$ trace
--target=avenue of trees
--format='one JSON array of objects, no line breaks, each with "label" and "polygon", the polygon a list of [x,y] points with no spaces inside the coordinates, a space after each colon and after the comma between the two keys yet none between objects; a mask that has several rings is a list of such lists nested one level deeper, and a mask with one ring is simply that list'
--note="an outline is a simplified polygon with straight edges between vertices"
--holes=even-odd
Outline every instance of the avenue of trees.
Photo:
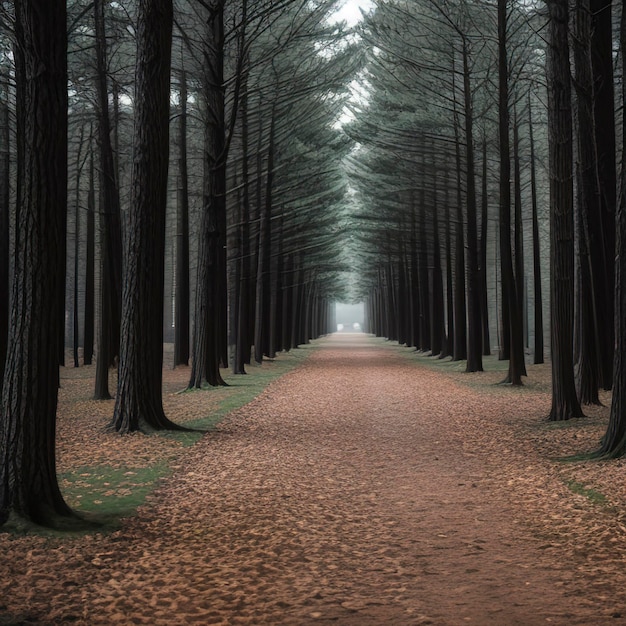
[{"label": "avenue of trees", "polygon": [[[608,0],[555,0],[534,4],[502,0],[378,0],[354,32],[331,19],[339,0],[1,0],[0,6],[0,525],[13,514],[52,527],[79,521],[63,500],[55,474],[55,429],[59,368],[68,349],[75,367],[95,362],[94,399],[116,398],[109,429],[120,432],[182,429],[162,408],[162,367],[189,366],[189,389],[224,385],[221,369],[244,375],[247,367],[334,330],[333,302],[366,301],[368,331],[440,358],[466,361],[466,371],[482,371],[482,358],[496,348],[509,365],[505,383],[523,385],[526,357],[539,364],[550,351],[553,376],[552,421],[582,416],[584,405],[598,402],[598,389],[614,389],[610,421],[599,456],[620,456],[626,452],[625,279],[624,146],[622,61],[626,24]],[[174,363],[163,362],[163,341],[174,342]],[[111,389],[111,369],[117,369],[116,389]]]},{"label": "avenue of trees", "polygon": [[603,0],[555,1],[528,4],[510,1],[430,0],[413,1],[378,2],[361,27],[367,57],[360,79],[367,96],[353,105],[355,121],[345,129],[357,144],[345,166],[359,201],[356,252],[361,258],[360,294],[367,304],[370,331],[432,355],[467,361],[466,371],[482,371],[482,358],[497,345],[500,358],[510,361],[506,383],[523,384],[526,354],[535,364],[544,362],[544,337],[549,340],[553,385],[551,421],[583,416],[583,406],[599,402],[598,389],[614,389],[612,425],[603,443],[603,455],[624,454],[624,419],[618,405],[622,350],[616,349],[625,318],[617,312],[622,287],[616,275],[623,196],[617,174],[622,153],[616,137],[624,132],[620,113],[623,103],[622,59],[624,24],[620,9]]}]

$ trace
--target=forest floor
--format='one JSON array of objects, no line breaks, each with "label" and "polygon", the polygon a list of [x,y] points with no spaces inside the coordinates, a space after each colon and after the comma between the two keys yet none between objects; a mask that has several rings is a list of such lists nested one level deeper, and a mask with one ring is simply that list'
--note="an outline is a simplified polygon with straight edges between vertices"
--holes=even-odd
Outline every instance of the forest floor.
[{"label": "forest floor", "polygon": [[113,401],[93,402],[93,368],[62,368],[58,442],[60,482],[68,501],[79,510],[122,518],[116,527],[81,534],[35,533],[19,527],[0,533],[0,624],[168,624],[232,624],[447,625],[626,624],[626,462],[573,461],[565,457],[595,450],[606,427],[608,406],[588,408],[588,417],[554,425],[545,420],[550,407],[550,366],[530,366],[524,388],[498,385],[504,364],[490,356],[485,374],[464,374],[463,364],[439,361],[364,334],[335,334],[254,369],[227,388],[178,393],[186,385],[189,369],[164,370],[164,405],[171,420],[205,426],[228,414],[205,435],[119,436],[105,432]]}]

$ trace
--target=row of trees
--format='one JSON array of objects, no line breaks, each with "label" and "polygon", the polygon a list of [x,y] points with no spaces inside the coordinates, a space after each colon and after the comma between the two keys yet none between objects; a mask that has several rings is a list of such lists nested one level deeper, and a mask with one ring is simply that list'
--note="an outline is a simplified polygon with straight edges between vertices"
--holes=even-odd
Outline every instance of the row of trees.
[{"label": "row of trees", "polygon": [[[363,24],[363,36],[369,45],[363,80],[370,96],[355,107],[356,120],[349,131],[359,145],[349,160],[348,171],[355,189],[368,201],[359,215],[363,266],[361,293],[367,303],[371,331],[440,357],[467,360],[467,371],[482,371],[482,355],[489,354],[495,333],[501,359],[510,359],[507,381],[518,386],[526,375],[524,353],[532,348],[534,364],[544,362],[543,276],[546,257],[550,263],[550,334],[554,400],[549,419],[562,420],[583,415],[581,405],[598,403],[598,390],[612,388],[614,358],[614,293],[621,293],[614,269],[617,195],[616,135],[622,124],[615,121],[614,84],[622,85],[622,75],[613,76],[614,64],[621,72],[622,60],[612,58],[617,36],[610,1],[578,1],[571,15],[567,2],[552,1],[536,6],[502,0],[491,3],[439,0],[410,1],[376,2],[376,9]],[[625,443],[608,434],[602,451],[622,454]],[[623,420],[617,409],[612,419]],[[550,237],[544,235],[548,218]]]},{"label": "row of trees", "polygon": [[[535,363],[543,361],[543,258],[549,257],[553,402],[551,420],[582,416],[581,403],[597,402],[598,388],[614,386],[611,420],[601,454],[623,454],[626,429],[621,407],[625,387],[622,266],[613,277],[613,260],[626,236],[626,218],[616,192],[615,118],[613,60],[613,20],[606,0],[579,0],[571,24],[567,1],[549,0],[546,11],[513,2],[478,3],[467,0],[378,1],[355,35],[328,20],[336,0],[227,1],[223,0],[137,0],[132,2],[16,0],[0,3],[3,30],[0,39],[0,334],[3,370],[0,431],[0,523],[13,513],[49,525],[75,521],[56,483],[54,440],[58,373],[67,342],[73,349],[74,365],[96,356],[95,398],[110,398],[109,373],[114,365],[118,372],[112,430],[181,429],[164,414],[161,395],[165,311],[173,310],[175,366],[190,364],[189,388],[223,384],[220,368],[243,374],[247,364],[299,345],[332,329],[332,301],[347,299],[346,276],[359,275],[357,297],[366,300],[370,330],[437,356],[467,361],[467,371],[479,371],[496,334],[501,358],[509,360],[508,383],[521,384],[531,337]],[[348,100],[350,81],[358,74],[367,98]],[[356,120],[343,126],[339,116],[348,104]],[[550,241],[546,237],[544,202],[549,205]],[[614,292],[617,296],[615,346],[612,332]],[[570,77],[570,44],[574,50],[574,91]]]},{"label": "row of trees", "polygon": [[[138,0],[134,2],[17,0],[3,3],[0,112],[2,116],[1,295],[3,349],[2,418],[0,425],[0,523],[13,514],[44,524],[67,526],[77,521],[58,489],[55,467],[55,426],[59,363],[63,361],[66,333],[77,366],[81,337],[86,364],[96,355],[95,398],[109,398],[109,369],[117,367],[117,389],[110,428],[120,432],[181,428],[163,414],[162,389],[164,306],[175,300],[175,365],[190,364],[190,388],[224,384],[219,369],[229,365],[243,375],[246,364],[300,344],[330,329],[331,302],[341,294],[342,257],[338,237],[346,226],[338,217],[346,188],[340,162],[350,143],[335,124],[360,57],[340,26],[328,23],[335,1],[283,0],[279,2]],[[166,267],[167,235],[176,240],[176,259]],[[165,282],[170,284],[174,295],[165,297]]]}]

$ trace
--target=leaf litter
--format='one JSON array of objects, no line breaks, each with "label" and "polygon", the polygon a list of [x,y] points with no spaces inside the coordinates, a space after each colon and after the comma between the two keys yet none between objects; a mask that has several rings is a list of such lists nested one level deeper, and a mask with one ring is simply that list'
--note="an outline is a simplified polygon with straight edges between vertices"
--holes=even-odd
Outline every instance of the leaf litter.
[{"label": "leaf litter", "polygon": [[[108,511],[123,519],[115,530],[78,535],[0,533],[0,623],[77,624],[364,624],[626,624],[626,462],[560,461],[595,449],[606,427],[610,394],[602,394],[603,407],[587,407],[588,417],[556,426],[545,421],[550,407],[550,365],[529,366],[528,384],[520,389],[496,385],[503,376],[493,356],[486,373],[466,375],[459,367],[365,335],[335,335],[292,353],[299,366],[272,383],[269,376],[258,384],[259,396],[230,414],[192,447],[174,437],[137,434],[124,437],[105,432],[113,403],[88,400],[94,383],[89,368],[63,369],[59,408],[58,461],[62,489],[76,510]],[[187,382],[188,369],[164,370],[164,403],[167,415],[180,423],[192,423],[218,411],[229,389],[178,394]],[[280,368],[279,360],[258,369]]]}]

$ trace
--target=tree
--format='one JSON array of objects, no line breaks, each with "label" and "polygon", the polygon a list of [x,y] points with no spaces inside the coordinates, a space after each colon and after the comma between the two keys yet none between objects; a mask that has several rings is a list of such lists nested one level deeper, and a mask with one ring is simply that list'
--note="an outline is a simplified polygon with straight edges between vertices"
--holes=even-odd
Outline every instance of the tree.
[{"label": "tree", "polygon": [[548,87],[550,202],[551,262],[551,329],[552,381],[552,405],[549,420],[560,421],[583,415],[577,396],[574,381],[572,341],[574,249],[573,244],[573,196],[572,169],[573,165],[571,87],[568,34],[568,0],[549,0],[548,7],[550,16],[547,64],[546,68]]},{"label": "tree", "polygon": [[111,140],[111,126],[109,110],[104,0],[95,0],[93,4],[96,42],[96,92],[97,132],[100,166],[100,194],[101,200],[100,215],[101,268],[100,287],[101,291],[100,302],[101,308],[94,399],[109,399],[108,376],[109,370],[119,352],[121,280],[121,237],[120,202],[114,156]]},{"label": "tree", "polygon": [[15,0],[15,19],[18,155],[18,179],[14,268],[12,287],[11,324],[0,414],[0,523],[4,523],[13,514],[42,525],[58,526],[75,517],[61,495],[56,477],[55,436],[60,341],[63,322],[60,313],[64,290],[64,276],[58,270],[64,262],[67,197],[67,45],[65,0]]},{"label": "tree", "polygon": [[[609,422],[599,450],[595,455],[610,458],[616,458],[626,455],[626,159],[622,158],[620,176],[621,189],[616,214],[615,296],[615,348],[613,366],[613,388]],[[622,12],[620,28],[620,43],[622,68],[626,62],[626,12]],[[622,146],[626,148],[626,125],[622,125]],[[622,101],[626,103],[626,83],[622,82]]]},{"label": "tree", "polygon": [[603,245],[596,241],[596,253],[590,237],[596,228],[592,222],[601,222],[601,197],[596,146],[596,131],[593,110],[594,96],[591,55],[591,14],[588,0],[577,0],[574,16],[574,31],[572,43],[575,68],[577,161],[576,174],[577,179],[574,229],[577,246],[576,265],[575,332],[574,343],[575,379],[579,401],[583,404],[599,404],[598,391],[601,379],[601,342],[596,303],[601,300],[595,296],[599,286],[606,279],[594,275],[593,257],[602,256]]},{"label": "tree", "polygon": [[189,193],[187,147],[187,101],[188,97],[186,72],[182,69],[180,77],[179,147],[179,185],[177,198],[178,205],[176,241],[176,288],[175,319],[174,365],[188,365],[189,357],[189,319],[190,297],[189,274]]},{"label": "tree", "polygon": [[611,389],[614,342],[615,224],[616,190],[615,110],[614,99],[612,5],[611,0],[589,0],[592,19],[592,50],[591,57],[594,87],[593,112],[595,123],[595,132],[597,163],[597,173],[600,183],[600,213],[591,223],[591,255],[596,312],[599,317],[598,325],[599,347],[603,389]]},{"label": "tree", "polygon": [[521,303],[517,301],[518,293],[515,281],[523,278],[514,274],[511,244],[511,167],[509,131],[510,127],[509,106],[509,74],[507,44],[508,23],[507,4],[506,0],[498,0],[498,118],[500,157],[499,188],[500,193],[499,208],[500,256],[503,301],[502,312],[502,334],[505,342],[508,341],[505,351],[509,357],[509,369],[505,381],[513,385],[522,385],[521,375],[525,374],[523,344],[523,334],[521,324]]},{"label": "tree", "polygon": [[215,0],[208,5],[208,14],[206,40],[204,44],[204,58],[203,97],[206,110],[204,137],[204,149],[203,202],[199,232],[199,245],[197,271],[194,321],[192,338],[193,352],[189,388],[200,388],[205,379],[212,386],[225,385],[219,370],[221,355],[221,304],[220,297],[223,280],[220,245],[224,236],[226,183],[225,178],[226,156],[224,81],[224,0]]},{"label": "tree", "polygon": [[137,42],[137,55],[135,79],[135,116],[134,149],[131,196],[127,226],[123,285],[120,358],[115,408],[111,427],[122,434],[146,428],[161,429],[180,428],[165,417],[162,404],[163,325],[165,229],[169,136],[170,65],[173,15],[172,0],[139,0],[136,32]]},{"label": "tree", "polygon": [[6,78],[0,74],[1,83],[0,88],[0,395],[2,391],[2,386],[7,348],[9,320],[9,295],[10,291],[9,276],[9,265],[10,259],[9,240],[10,188],[10,156],[9,143],[10,139],[9,116],[9,105],[7,95]]}]

